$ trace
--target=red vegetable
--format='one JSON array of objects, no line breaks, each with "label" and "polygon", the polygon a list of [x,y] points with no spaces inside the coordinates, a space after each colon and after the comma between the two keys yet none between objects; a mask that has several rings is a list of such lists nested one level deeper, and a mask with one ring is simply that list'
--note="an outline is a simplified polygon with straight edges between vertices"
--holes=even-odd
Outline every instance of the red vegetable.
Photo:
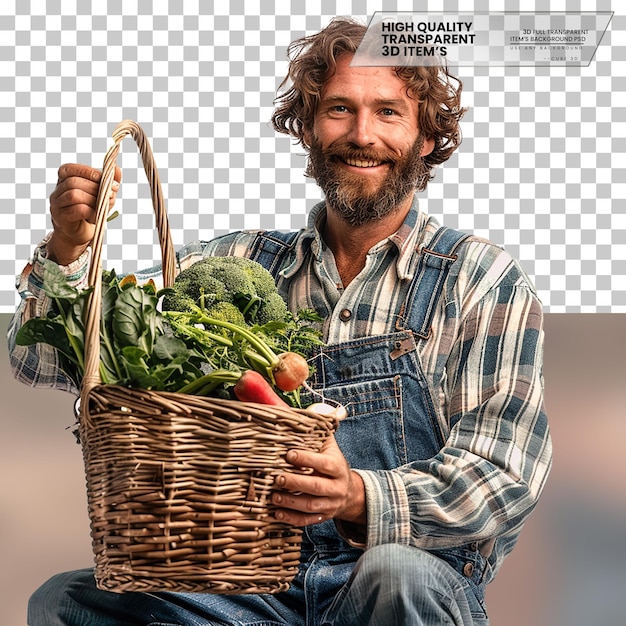
[{"label": "red vegetable", "polygon": [[246,370],[234,386],[234,393],[240,401],[247,402],[252,402],[276,406],[290,406],[278,396],[269,383],[261,374],[253,370]]},{"label": "red vegetable", "polygon": [[297,389],[305,382],[309,375],[309,367],[305,358],[298,354],[291,352],[286,352],[278,355],[276,364],[272,366],[272,375],[277,387],[283,391],[289,392]]}]

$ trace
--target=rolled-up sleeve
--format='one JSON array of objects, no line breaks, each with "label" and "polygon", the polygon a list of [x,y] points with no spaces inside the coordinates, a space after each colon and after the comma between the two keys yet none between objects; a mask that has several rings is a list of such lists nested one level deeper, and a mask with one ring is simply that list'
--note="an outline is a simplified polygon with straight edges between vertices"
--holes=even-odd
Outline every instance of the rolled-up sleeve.
[{"label": "rolled-up sleeve", "polygon": [[[7,337],[11,369],[16,379],[25,384],[35,387],[54,388],[74,393],[78,392],[74,383],[60,370],[58,354],[54,348],[45,344],[37,344],[30,346],[21,346],[16,344],[16,335],[25,321],[33,317],[45,316],[51,305],[43,287],[43,268],[45,263],[50,263],[46,257],[46,245],[49,235],[35,249],[31,258],[17,279],[16,288],[20,296],[20,302],[8,326]],[[59,266],[66,275],[69,283],[77,287],[82,287],[86,284],[90,255],[90,248],[69,266]]]}]

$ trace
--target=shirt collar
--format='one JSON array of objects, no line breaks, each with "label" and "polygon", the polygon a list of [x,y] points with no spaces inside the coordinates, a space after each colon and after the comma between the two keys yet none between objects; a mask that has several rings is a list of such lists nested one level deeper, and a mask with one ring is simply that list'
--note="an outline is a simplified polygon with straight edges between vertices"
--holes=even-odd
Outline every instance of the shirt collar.
[{"label": "shirt collar", "polygon": [[414,273],[416,253],[424,242],[427,232],[431,230],[433,226],[438,227],[435,220],[419,209],[419,203],[416,195],[414,197],[411,207],[402,225],[389,239],[396,247],[398,251],[398,255],[396,263],[398,278],[402,280],[412,278]]},{"label": "shirt collar", "polygon": [[[419,210],[418,198],[414,196],[411,207],[401,227],[393,234],[385,240],[376,245],[372,250],[379,249],[388,242],[396,247],[398,252],[396,261],[398,278],[403,279],[410,279],[413,275],[413,267],[414,251],[417,250],[423,239],[426,226],[436,225],[433,219],[428,217],[425,213]],[[311,209],[308,220],[307,227],[302,230],[295,244],[295,256],[292,262],[280,272],[285,278],[289,278],[296,274],[303,264],[309,251],[319,263],[322,259],[323,243],[321,235],[326,214],[326,205],[323,201],[318,203]]]}]

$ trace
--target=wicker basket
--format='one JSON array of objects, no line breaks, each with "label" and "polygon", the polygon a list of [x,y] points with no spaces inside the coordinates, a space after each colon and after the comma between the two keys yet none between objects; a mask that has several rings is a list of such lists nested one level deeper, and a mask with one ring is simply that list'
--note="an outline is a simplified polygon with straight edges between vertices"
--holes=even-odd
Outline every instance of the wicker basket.
[{"label": "wicker basket", "polygon": [[334,419],[308,411],[101,384],[99,373],[99,330],[101,310],[101,253],[115,164],[122,140],[129,133],[138,143],[151,189],[163,262],[164,284],[172,284],[175,274],[175,259],[158,175],[144,133],[136,123],[125,120],[113,132],[114,144],[105,157],[99,195],[89,283],[93,288],[86,321],[85,370],[80,399],[79,428],[85,466],[96,580],[99,587],[113,592],[170,590],[218,593],[273,593],[287,589],[298,568],[302,530],[274,520],[270,498],[275,475],[287,466],[284,453],[292,447],[319,450],[336,426]]}]

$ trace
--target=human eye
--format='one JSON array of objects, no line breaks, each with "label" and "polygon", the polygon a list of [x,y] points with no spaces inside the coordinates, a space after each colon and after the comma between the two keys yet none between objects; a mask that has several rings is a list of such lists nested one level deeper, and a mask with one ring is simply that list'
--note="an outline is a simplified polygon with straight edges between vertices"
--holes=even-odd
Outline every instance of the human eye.
[{"label": "human eye", "polygon": [[380,111],[383,116],[389,117],[393,116],[398,115],[397,111],[391,108],[384,108]]}]

